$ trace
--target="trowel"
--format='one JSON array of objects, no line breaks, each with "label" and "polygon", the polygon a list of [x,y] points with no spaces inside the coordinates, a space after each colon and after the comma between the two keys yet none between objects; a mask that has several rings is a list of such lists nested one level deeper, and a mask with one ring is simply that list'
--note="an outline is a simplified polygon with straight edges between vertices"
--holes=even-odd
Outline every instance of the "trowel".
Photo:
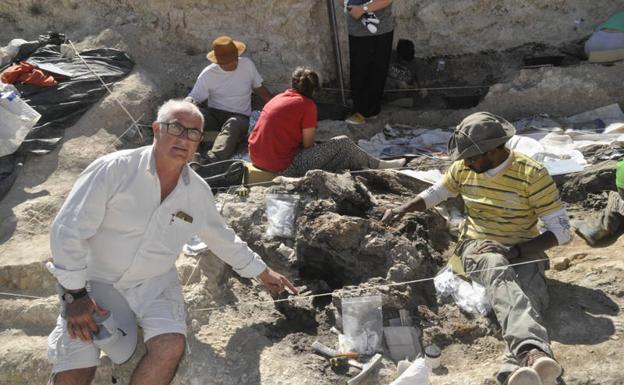
[{"label": "trowel", "polygon": [[[367,363],[361,363],[353,359],[348,359],[348,364],[361,370],[357,375],[347,381],[347,385],[357,385],[361,383],[378,365],[381,362],[382,356],[381,354],[375,354]],[[315,340],[311,347],[314,352],[328,358],[333,358],[346,355],[338,352]]]}]

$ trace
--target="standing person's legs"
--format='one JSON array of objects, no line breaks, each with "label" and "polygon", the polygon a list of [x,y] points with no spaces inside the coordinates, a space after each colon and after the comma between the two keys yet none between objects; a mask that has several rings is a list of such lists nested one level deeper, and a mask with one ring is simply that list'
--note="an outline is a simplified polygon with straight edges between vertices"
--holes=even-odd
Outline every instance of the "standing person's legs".
[{"label": "standing person's legs", "polygon": [[[486,294],[502,329],[503,338],[510,353],[505,356],[505,361],[500,371],[502,375],[510,373],[519,368],[518,356],[521,351],[531,346],[536,347],[552,357],[547,330],[542,324],[542,319],[528,294],[524,291],[522,282],[526,279],[524,271],[529,269],[522,269],[522,279],[518,276],[518,272],[512,267],[504,267],[511,263],[500,254],[494,253],[477,254],[476,250],[484,241],[473,240],[465,243],[460,250],[464,268],[470,278],[484,286],[486,290]],[[538,293],[541,289],[537,288],[530,293],[531,297],[545,295]],[[526,274],[531,277],[528,281],[539,281],[534,274]]]},{"label": "standing person's legs", "polygon": [[248,131],[249,125],[249,117],[238,114],[229,114],[215,140],[211,150],[207,152],[207,159],[212,162],[225,160],[231,157],[242,138],[244,138]]},{"label": "standing person's legs", "polygon": [[290,176],[303,176],[308,170],[315,169],[320,169],[325,171],[334,172],[345,170],[359,170],[365,168],[378,168],[380,160],[369,155],[346,136],[338,136],[325,142],[299,152],[291,164],[281,175]]},{"label": "standing person's legs", "polygon": [[368,71],[368,79],[366,85],[367,89],[366,92],[368,96],[367,104],[362,112],[365,117],[375,116],[379,114],[381,110],[381,103],[391,58],[393,38],[393,31],[384,34],[375,36],[370,39],[375,53],[371,55],[373,59],[370,67]]},{"label": "standing person's legs", "polygon": [[367,84],[371,68],[374,58],[372,57],[374,53],[371,46],[371,37],[365,36],[353,36],[349,35],[349,56],[351,96],[353,103],[353,112],[363,114],[367,107],[369,95],[368,93]]}]

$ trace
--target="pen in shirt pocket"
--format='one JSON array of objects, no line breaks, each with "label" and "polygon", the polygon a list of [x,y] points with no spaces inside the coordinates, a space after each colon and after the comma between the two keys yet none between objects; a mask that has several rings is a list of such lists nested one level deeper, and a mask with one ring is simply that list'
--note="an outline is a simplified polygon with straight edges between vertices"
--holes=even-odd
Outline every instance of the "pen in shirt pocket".
[{"label": "pen in shirt pocket", "polygon": [[174,214],[173,212],[171,215],[172,217],[170,223],[171,225],[176,217],[188,223],[192,223],[193,221],[193,217],[190,215],[182,211],[178,211],[178,212]]}]

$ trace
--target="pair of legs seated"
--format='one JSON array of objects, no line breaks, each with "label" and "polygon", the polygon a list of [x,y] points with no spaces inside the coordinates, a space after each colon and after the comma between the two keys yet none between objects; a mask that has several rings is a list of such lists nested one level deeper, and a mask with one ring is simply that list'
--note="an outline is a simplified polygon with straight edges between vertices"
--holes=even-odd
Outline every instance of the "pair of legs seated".
[{"label": "pair of legs seated", "polygon": [[[170,383],[174,376],[178,365],[185,351],[186,315],[181,287],[176,283],[164,288],[160,291],[147,293],[148,298],[130,289],[123,295],[110,284],[90,281],[90,295],[100,307],[108,311],[114,323],[112,329],[121,332],[114,338],[97,339],[98,344],[109,356],[113,362],[123,363],[131,357],[136,347],[137,325],[142,328],[146,351],[134,371],[130,381],[130,385],[165,385]],[[100,350],[93,342],[70,337],[66,319],[59,315],[55,328],[48,337],[48,357],[52,365],[52,374],[48,385],[89,385],[93,379],[99,362]],[[141,309],[131,308],[129,303],[133,303]],[[102,332],[95,337],[100,337]]]},{"label": "pair of legs seated", "polygon": [[467,276],[485,287],[488,299],[501,326],[503,338],[506,344],[506,350],[502,366],[497,377],[498,383],[508,385],[555,385],[563,369],[552,357],[548,334],[541,315],[548,305],[549,298],[544,274],[545,262],[530,263],[509,267],[510,262],[521,262],[547,258],[544,253],[524,257],[519,260],[508,261],[503,255],[496,253],[477,253],[478,248],[487,240],[468,240],[459,244],[456,253],[461,257]]}]

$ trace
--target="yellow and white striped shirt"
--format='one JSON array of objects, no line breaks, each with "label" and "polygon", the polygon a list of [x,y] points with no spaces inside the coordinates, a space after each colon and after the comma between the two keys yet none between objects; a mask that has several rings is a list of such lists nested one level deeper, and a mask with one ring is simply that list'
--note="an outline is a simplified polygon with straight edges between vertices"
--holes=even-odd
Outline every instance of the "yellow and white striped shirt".
[{"label": "yellow and white striped shirt", "polygon": [[454,162],[444,175],[443,184],[452,194],[461,194],[464,201],[467,218],[461,238],[494,240],[507,245],[525,242],[538,236],[538,219],[562,209],[559,192],[552,178],[544,166],[532,159],[518,152],[512,151],[504,169],[492,176],[485,173],[477,173],[469,169],[462,160]]}]

